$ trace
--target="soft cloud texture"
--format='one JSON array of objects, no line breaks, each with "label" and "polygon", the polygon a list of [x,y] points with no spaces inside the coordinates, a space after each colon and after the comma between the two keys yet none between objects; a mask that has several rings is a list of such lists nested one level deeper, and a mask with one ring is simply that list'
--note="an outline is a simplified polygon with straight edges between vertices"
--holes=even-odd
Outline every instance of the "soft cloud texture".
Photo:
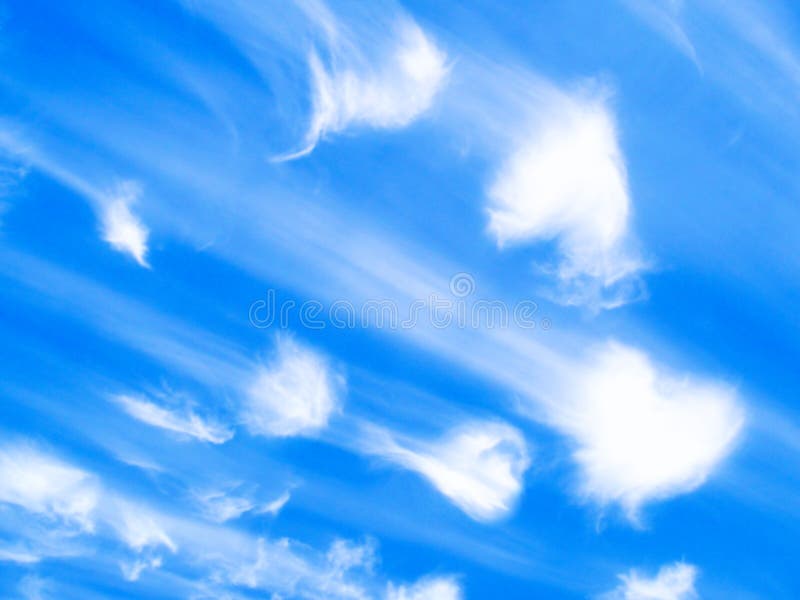
[{"label": "soft cloud texture", "polygon": [[558,299],[566,304],[593,304],[603,307],[613,307],[628,300],[633,290],[622,284],[644,267],[641,259],[629,248],[628,231],[631,208],[624,158],[620,149],[613,117],[602,100],[580,100],[564,97],[556,100],[529,137],[520,141],[517,148],[500,168],[488,191],[489,231],[501,248],[507,245],[556,240],[562,258],[554,269],[561,286]]},{"label": "soft cloud texture", "polygon": [[204,420],[196,414],[188,407],[181,411],[171,410],[144,399],[126,395],[118,395],[113,398],[125,411],[130,416],[149,425],[215,444],[221,444],[233,438],[233,431],[219,424]]},{"label": "soft cloud texture", "polygon": [[243,418],[251,433],[259,435],[282,437],[312,434],[326,426],[331,415],[339,408],[340,402],[339,394],[344,384],[344,378],[332,369],[325,357],[285,337],[278,340],[276,356],[270,364],[260,368],[247,391],[243,411]]},{"label": "soft cloud texture", "polygon": [[610,343],[595,351],[590,361],[575,372],[565,388],[561,399],[550,408],[552,423],[574,442],[574,458],[580,468],[580,490],[583,495],[603,505],[619,503],[634,521],[642,505],[650,501],[692,491],[701,485],[717,465],[729,454],[744,422],[744,414],[733,389],[717,383],[693,380],[684,376],[673,376],[658,369],[644,353],[617,343]]},{"label": "soft cloud texture", "polygon": [[100,221],[102,238],[116,250],[131,256],[143,267],[149,267],[147,259],[149,232],[132,210],[141,193],[140,187],[132,182],[124,182],[118,186],[116,190],[106,198],[100,207]]},{"label": "soft cloud texture", "polygon": [[438,490],[472,518],[481,521],[493,521],[509,513],[523,488],[522,478],[530,463],[528,452],[523,435],[511,426],[496,422],[476,422],[454,429],[444,439],[433,442],[422,442],[418,440],[398,441],[385,431],[374,432],[365,449],[403,467],[420,473]]},{"label": "soft cloud texture", "polygon": [[325,22],[329,42],[327,62],[314,50],[309,57],[309,66],[311,74],[313,113],[306,137],[306,148],[282,159],[295,158],[311,152],[319,140],[331,133],[338,133],[352,127],[361,126],[384,129],[394,129],[407,126],[430,108],[445,82],[448,70],[445,53],[412,21],[403,17],[388,34],[386,40],[376,37],[368,47],[360,49],[358,40],[345,39],[335,23],[329,17]]},{"label": "soft cloud texture", "polygon": [[55,457],[26,444],[8,445],[0,448],[0,502],[16,505],[28,511],[52,519],[60,521],[67,525],[76,526],[85,531],[92,531],[94,527],[94,512],[98,503],[99,491],[97,482],[91,474],[67,464]]},{"label": "soft cloud texture", "polygon": [[387,593],[386,600],[459,600],[463,597],[460,585],[454,578],[446,577],[433,577],[423,579],[410,586],[395,586],[390,583]]},{"label": "soft cloud texture", "polygon": [[699,571],[695,566],[682,562],[677,562],[670,565],[662,566],[654,577],[647,577],[635,570],[631,570],[628,574],[619,575],[622,582],[618,588],[602,597],[605,600],[690,600],[698,597],[695,588],[695,580]]}]

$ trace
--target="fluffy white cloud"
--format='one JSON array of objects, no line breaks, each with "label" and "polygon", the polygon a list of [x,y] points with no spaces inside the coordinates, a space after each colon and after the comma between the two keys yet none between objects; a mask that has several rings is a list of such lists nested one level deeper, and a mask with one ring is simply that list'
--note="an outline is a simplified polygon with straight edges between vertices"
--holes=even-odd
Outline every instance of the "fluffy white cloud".
[{"label": "fluffy white cloud", "polygon": [[116,250],[131,256],[143,267],[149,267],[146,256],[148,249],[148,230],[131,209],[138,199],[140,192],[139,186],[132,182],[125,182],[117,187],[114,193],[103,199],[100,208],[100,221],[102,238]]},{"label": "fluffy white cloud", "polygon": [[387,600],[460,600],[463,596],[460,585],[455,579],[448,577],[432,577],[423,579],[410,586],[396,586],[390,583],[386,596]]},{"label": "fluffy white cloud", "polygon": [[116,395],[113,399],[132,417],[149,425],[174,432],[204,441],[216,444],[224,443],[233,437],[233,431],[219,424],[203,420],[188,407],[179,412],[165,408],[147,400],[126,395]]},{"label": "fluffy white cloud", "polygon": [[85,531],[92,531],[94,527],[93,515],[98,503],[99,488],[97,483],[91,474],[67,464],[55,457],[40,451],[29,445],[19,444],[0,447],[0,502],[17,505],[28,511],[78,526]]},{"label": "fluffy white cloud", "polygon": [[628,246],[628,228],[631,209],[624,158],[619,147],[614,119],[602,101],[579,101],[569,98],[560,98],[541,120],[530,137],[524,140],[501,167],[489,189],[489,230],[500,247],[534,241],[556,240],[562,257],[556,273],[562,287],[560,301],[571,304],[594,303],[608,308],[623,302],[635,287],[622,284],[644,267],[642,261]]},{"label": "fluffy white cloud", "polygon": [[441,440],[433,442],[409,441],[397,441],[386,431],[374,432],[365,448],[367,452],[373,453],[424,476],[443,494],[472,518],[481,521],[491,521],[506,515],[512,508],[523,487],[522,478],[530,463],[527,447],[521,433],[509,425],[496,422],[477,422],[457,428]]},{"label": "fluffy white cloud", "polygon": [[622,583],[613,591],[603,596],[603,600],[690,600],[698,597],[695,588],[695,581],[698,571],[695,566],[680,561],[669,565],[662,566],[656,576],[649,578],[634,570],[620,576]]},{"label": "fluffy white cloud", "polygon": [[340,406],[339,393],[344,384],[344,378],[334,371],[323,356],[286,338],[278,339],[276,356],[271,364],[260,368],[246,394],[242,419],[253,434],[282,437],[311,434],[326,426],[330,417]]},{"label": "fluffy white cloud", "polygon": [[335,23],[328,21],[330,61],[327,66],[316,52],[310,53],[309,64],[312,78],[313,114],[306,138],[306,149],[282,159],[296,158],[312,151],[317,142],[327,134],[341,132],[352,126],[364,126],[389,129],[405,127],[430,108],[436,96],[444,85],[448,69],[445,55],[416,24],[403,18],[387,36],[388,42],[376,39],[365,52],[360,51],[352,40],[343,40],[340,32],[334,32]]},{"label": "fluffy white cloud", "polygon": [[701,485],[720,461],[728,455],[744,422],[744,414],[733,389],[719,384],[670,375],[658,369],[644,353],[616,343],[611,343],[595,351],[589,362],[572,373],[559,399],[549,410],[551,419],[556,427],[571,438],[575,446],[574,457],[580,469],[582,494],[602,504],[619,503],[635,521],[640,508],[645,502],[691,491]]}]

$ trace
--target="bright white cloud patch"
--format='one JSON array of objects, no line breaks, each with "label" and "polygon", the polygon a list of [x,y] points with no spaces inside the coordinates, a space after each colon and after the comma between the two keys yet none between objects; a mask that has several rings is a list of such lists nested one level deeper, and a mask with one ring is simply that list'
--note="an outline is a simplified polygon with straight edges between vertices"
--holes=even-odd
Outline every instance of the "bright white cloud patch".
[{"label": "bright white cloud patch", "polygon": [[577,371],[565,387],[560,402],[551,408],[551,417],[556,427],[570,437],[575,443],[574,457],[580,468],[582,494],[602,504],[619,503],[634,521],[643,503],[694,490],[704,482],[712,471],[729,453],[744,422],[744,414],[733,390],[723,385],[668,375],[658,370],[644,353],[612,342],[595,352],[590,362]]},{"label": "bright white cloud patch", "polygon": [[[296,158],[312,151],[317,142],[327,134],[341,132],[353,126],[392,129],[405,127],[428,110],[444,84],[448,70],[446,56],[416,24],[408,20],[402,20],[393,32],[388,34],[388,44],[383,48],[372,45],[364,52],[358,51],[352,41],[344,41],[336,34],[331,40],[329,65],[315,52],[310,55],[309,64],[312,78],[313,114],[306,138],[307,148],[283,159]],[[328,28],[335,26],[329,22]]]},{"label": "bright white cloud patch", "polygon": [[390,584],[386,596],[387,600],[461,600],[463,596],[460,585],[455,579],[448,577],[429,577],[421,580],[410,586],[397,586]]},{"label": "bright white cloud patch", "polygon": [[603,596],[604,600],[690,600],[698,597],[694,587],[698,569],[694,566],[680,561],[669,565],[662,566],[655,577],[647,577],[632,569],[628,574],[620,575],[621,585],[613,591]]},{"label": "bright white cloud patch", "polygon": [[491,521],[506,515],[512,508],[523,487],[522,478],[530,463],[525,441],[520,432],[505,424],[492,422],[470,424],[453,431],[443,440],[431,443],[415,441],[406,443],[395,440],[386,432],[381,432],[373,437],[367,450],[424,476],[443,494],[472,518],[481,521]]},{"label": "bright white cloud patch", "polygon": [[216,444],[224,443],[233,437],[233,433],[230,429],[218,424],[204,420],[187,407],[181,411],[170,410],[147,400],[126,395],[118,395],[113,398],[125,411],[130,416],[146,424],[204,441]]},{"label": "bright white cloud patch", "polygon": [[500,247],[534,241],[556,240],[562,257],[556,273],[563,289],[559,299],[568,304],[596,303],[609,307],[625,302],[631,290],[620,285],[643,267],[642,261],[628,247],[627,237],[630,214],[630,202],[624,158],[618,144],[615,123],[607,108],[599,101],[579,102],[564,98],[563,104],[550,111],[530,137],[524,140],[500,169],[489,189],[489,230]]},{"label": "bright white cloud patch", "polygon": [[148,549],[164,547],[173,552],[177,551],[177,546],[165,530],[157,514],[142,506],[123,500],[118,500],[114,513],[113,525],[116,529],[119,536],[130,548],[138,552]]},{"label": "bright white cloud patch", "polygon": [[89,473],[69,465],[56,458],[27,445],[8,445],[0,449],[0,502],[17,505],[30,512],[77,526],[86,531],[92,531],[94,527],[93,514],[98,502],[98,484]]},{"label": "bright white cloud patch", "polygon": [[277,355],[271,364],[260,368],[247,391],[242,418],[253,434],[282,437],[311,434],[325,427],[330,417],[340,406],[339,393],[344,384],[344,378],[334,371],[323,356],[288,339],[280,339],[277,348]]},{"label": "bright white cloud patch", "polygon": [[103,240],[110,244],[115,250],[130,255],[143,267],[149,267],[146,256],[148,249],[148,230],[131,209],[138,199],[140,192],[139,186],[131,182],[126,182],[117,187],[116,191],[105,199],[100,208],[101,233]]}]

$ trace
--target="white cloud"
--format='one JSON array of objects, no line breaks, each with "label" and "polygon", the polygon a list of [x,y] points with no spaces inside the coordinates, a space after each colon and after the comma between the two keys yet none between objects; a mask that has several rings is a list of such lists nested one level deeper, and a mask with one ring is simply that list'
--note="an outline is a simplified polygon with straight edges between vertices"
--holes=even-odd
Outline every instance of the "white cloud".
[{"label": "white cloud", "polygon": [[304,150],[281,158],[286,160],[310,153],[318,141],[330,133],[338,133],[354,126],[393,129],[407,126],[431,107],[436,96],[443,87],[448,71],[446,56],[424,32],[411,20],[403,18],[384,36],[376,36],[364,51],[357,49],[357,43],[349,39],[345,40],[328,14],[324,28],[329,37],[329,64],[325,65],[317,52],[310,53],[309,64],[312,78],[313,112]]},{"label": "white cloud", "polygon": [[188,407],[179,412],[165,408],[147,400],[126,395],[117,395],[112,398],[132,417],[149,425],[215,444],[221,444],[233,438],[233,431],[219,424],[203,420]]},{"label": "white cloud", "polygon": [[492,521],[506,515],[512,508],[523,487],[522,478],[530,463],[528,452],[524,439],[520,432],[508,425],[496,422],[477,422],[457,428],[443,439],[435,442],[397,441],[386,431],[375,431],[370,435],[364,449],[424,476],[443,494],[472,518],[481,521]]},{"label": "white cloud", "polygon": [[114,513],[114,519],[111,523],[115,528],[121,540],[134,550],[138,552],[148,549],[155,549],[163,546],[173,552],[177,551],[177,546],[165,530],[159,516],[146,508],[122,499],[118,499]]},{"label": "white cloud", "polygon": [[124,182],[118,186],[114,193],[103,199],[100,208],[100,221],[102,238],[116,250],[131,256],[143,267],[149,267],[146,256],[148,251],[147,243],[149,234],[148,230],[130,209],[136,202],[141,192],[139,186],[132,182]]},{"label": "white cloud", "polygon": [[277,355],[271,364],[261,367],[247,391],[242,418],[251,432],[260,435],[283,437],[311,434],[326,426],[330,417],[340,406],[339,393],[344,384],[344,378],[333,370],[323,356],[286,338],[280,338],[277,345]]},{"label": "white cloud", "polygon": [[256,510],[256,514],[266,514],[277,515],[289,501],[291,497],[290,491],[286,491],[274,500],[263,505]]},{"label": "white cloud", "polygon": [[501,167],[489,189],[489,230],[501,248],[507,245],[556,239],[561,256],[560,263],[555,270],[562,289],[558,299],[567,304],[595,304],[602,307],[611,307],[626,301],[637,288],[623,285],[644,266],[640,258],[629,248],[628,231],[630,216],[630,202],[624,158],[619,147],[614,119],[602,100],[578,100],[559,96],[540,121],[529,138],[521,141],[516,150]]},{"label": "white cloud", "polygon": [[603,600],[690,600],[698,597],[695,588],[695,581],[698,571],[695,566],[682,562],[677,562],[670,565],[662,566],[655,577],[649,578],[634,570],[620,576],[622,583],[613,591],[603,596]]},{"label": "white cloud", "polygon": [[94,527],[93,514],[98,502],[98,484],[90,474],[67,464],[54,457],[27,445],[7,445],[0,449],[0,501],[19,506],[30,512],[60,520],[71,525],[76,525],[85,531],[92,531]]},{"label": "white cloud", "polygon": [[159,556],[148,558],[138,558],[131,563],[121,563],[120,566],[123,576],[128,581],[136,581],[139,579],[142,572],[147,569],[157,569],[161,567],[164,560]]},{"label": "white cloud", "polygon": [[692,491],[701,485],[713,470],[729,453],[744,422],[744,414],[733,389],[719,384],[670,375],[658,369],[644,353],[616,343],[610,343],[594,352],[590,360],[569,376],[558,402],[549,408],[551,420],[558,429],[571,438],[575,446],[574,457],[580,469],[582,494],[602,505],[619,502],[632,520],[636,520],[641,506],[646,502]]},{"label": "white cloud", "polygon": [[9,562],[21,564],[33,564],[38,562],[41,560],[41,556],[23,549],[7,548],[0,548],[0,562]]},{"label": "white cloud", "polygon": [[244,497],[229,495],[221,491],[217,491],[202,495],[199,498],[203,508],[203,514],[212,521],[220,523],[239,518],[241,515],[254,509],[254,503],[249,499]]},{"label": "white cloud", "polygon": [[432,577],[423,579],[410,586],[396,586],[389,583],[386,600],[460,600],[463,596],[460,586],[456,580],[450,577]]}]

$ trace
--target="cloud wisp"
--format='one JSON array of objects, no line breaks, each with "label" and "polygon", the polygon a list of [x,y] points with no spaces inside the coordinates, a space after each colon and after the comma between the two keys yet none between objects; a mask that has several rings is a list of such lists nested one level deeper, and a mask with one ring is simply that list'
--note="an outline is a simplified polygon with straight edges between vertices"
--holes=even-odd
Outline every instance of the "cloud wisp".
[{"label": "cloud wisp", "polygon": [[448,69],[446,56],[415,22],[403,17],[390,33],[388,47],[378,47],[376,59],[374,46],[368,52],[357,49],[356,43],[350,40],[342,41],[339,35],[330,39],[327,64],[317,51],[312,51],[309,57],[309,67],[311,75],[313,113],[303,150],[278,158],[284,160],[307,155],[326,135],[339,133],[358,126],[380,129],[398,129],[408,125],[430,109],[436,97],[445,84]]},{"label": "cloud wisp", "polygon": [[456,427],[440,440],[426,441],[415,439],[402,439],[384,430],[371,428],[363,442],[363,451],[420,474],[448,499],[473,519],[484,522],[496,521],[510,513],[523,489],[523,477],[530,464],[528,448],[521,433],[507,424],[498,422],[473,422]]},{"label": "cloud wisp", "polygon": [[601,596],[599,600],[692,600],[698,598],[695,586],[698,570],[696,566],[683,562],[677,562],[661,567],[656,575],[649,577],[636,570],[632,570],[619,576],[622,582],[615,590]]},{"label": "cloud wisp", "polygon": [[234,434],[233,430],[223,425],[202,418],[198,415],[188,406],[181,410],[169,409],[144,398],[121,394],[112,398],[128,415],[148,425],[176,433],[186,437],[215,444],[221,444],[230,440]]}]

